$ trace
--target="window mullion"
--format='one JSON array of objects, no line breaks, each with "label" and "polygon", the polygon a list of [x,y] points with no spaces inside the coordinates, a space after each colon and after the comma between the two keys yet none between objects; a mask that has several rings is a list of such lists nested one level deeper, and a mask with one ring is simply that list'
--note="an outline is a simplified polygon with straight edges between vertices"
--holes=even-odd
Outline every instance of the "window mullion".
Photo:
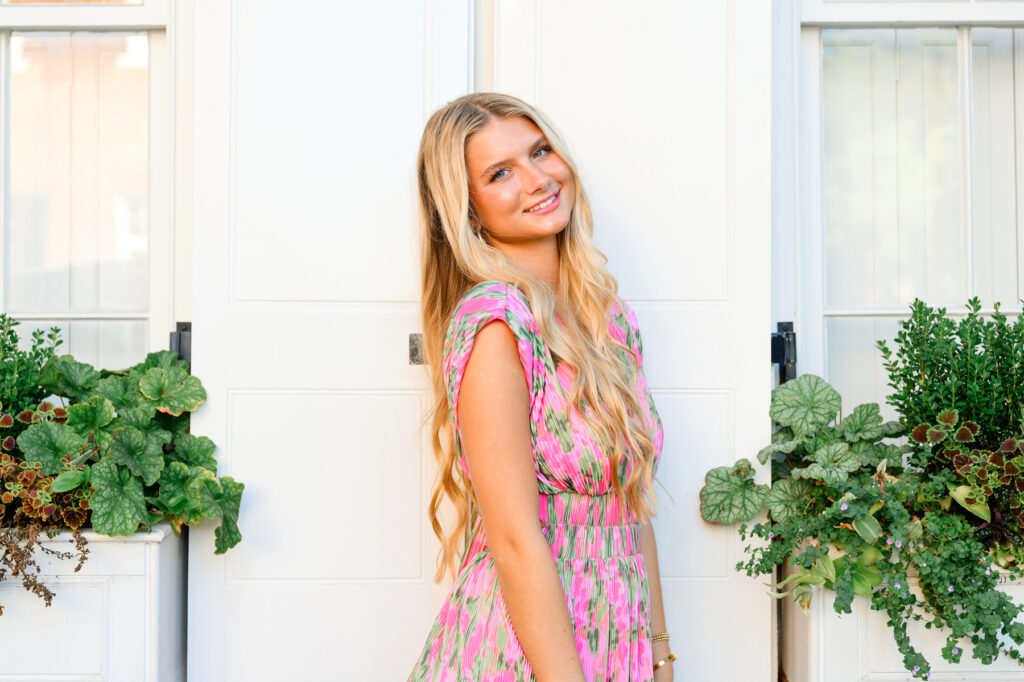
[{"label": "window mullion", "polygon": [[972,154],[972,108],[973,100],[972,87],[973,83],[972,62],[971,26],[959,26],[957,30],[958,37],[959,127],[959,149],[961,165],[961,199],[962,251],[965,255],[963,266],[964,289],[968,294],[968,298],[977,295],[977,286],[975,271],[974,202],[974,174]]}]

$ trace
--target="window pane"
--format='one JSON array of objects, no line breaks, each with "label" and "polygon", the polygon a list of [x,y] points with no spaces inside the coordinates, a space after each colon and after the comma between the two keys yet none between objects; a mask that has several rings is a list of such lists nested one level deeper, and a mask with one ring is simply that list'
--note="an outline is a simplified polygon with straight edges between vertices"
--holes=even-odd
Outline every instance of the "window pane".
[{"label": "window pane", "polygon": [[882,364],[884,359],[875,344],[877,340],[885,340],[890,349],[895,349],[894,340],[899,329],[900,319],[894,318],[850,317],[826,319],[827,369],[826,378],[841,395],[843,416],[848,415],[859,403],[878,402],[885,420],[898,420],[898,415],[894,408],[886,404],[883,399],[892,391],[888,386],[888,374]]},{"label": "window pane", "polygon": [[957,36],[955,29],[831,29],[823,31],[823,207],[827,306],[862,307],[903,305],[920,296],[934,305],[963,305],[966,291],[961,206],[961,166],[959,148]]},{"label": "window pane", "polygon": [[972,133],[974,265],[975,292],[987,309],[997,300],[1007,306],[1015,306],[1018,295],[1017,203],[1018,197],[1016,173],[1015,108],[1024,105],[1014,76],[1014,29],[974,28],[971,32],[972,70]]},{"label": "window pane", "polygon": [[38,35],[26,32],[11,35],[11,208],[5,308],[16,317],[18,312],[148,312],[148,43],[146,34],[70,33]]},{"label": "window pane", "polygon": [[54,326],[60,327],[62,343],[57,349],[57,354],[72,354],[77,361],[90,363],[98,369],[121,370],[144,360],[147,353],[147,322],[143,320],[62,320],[44,321],[21,321],[15,330],[19,337],[19,347],[27,350],[31,348],[32,332],[37,329],[47,330]]}]

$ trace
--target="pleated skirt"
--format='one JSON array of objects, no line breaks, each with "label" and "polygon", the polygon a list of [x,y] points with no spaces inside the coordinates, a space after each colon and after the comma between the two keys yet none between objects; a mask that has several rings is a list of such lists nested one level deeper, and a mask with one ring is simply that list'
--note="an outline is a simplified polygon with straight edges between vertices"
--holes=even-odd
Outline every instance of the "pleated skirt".
[{"label": "pleated skirt", "polygon": [[[649,592],[638,523],[620,524],[614,496],[589,496],[572,493],[556,493],[540,495],[540,520],[560,577],[574,629],[576,646],[587,682],[648,682],[653,679],[650,635]],[[426,642],[409,678],[409,682],[521,682],[536,681],[510,622],[493,563],[479,519],[455,580],[428,635]]]}]

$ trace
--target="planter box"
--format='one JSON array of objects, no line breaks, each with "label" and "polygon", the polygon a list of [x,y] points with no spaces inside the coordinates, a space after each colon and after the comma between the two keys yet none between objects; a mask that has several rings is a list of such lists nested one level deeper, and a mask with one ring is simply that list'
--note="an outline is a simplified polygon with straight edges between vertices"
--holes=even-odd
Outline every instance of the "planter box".
[{"label": "planter box", "polygon": [[[855,595],[850,614],[837,614],[833,608],[834,592],[816,585],[809,612],[805,612],[789,597],[781,599],[781,666],[790,682],[852,682],[917,680],[904,667],[884,611],[871,610],[869,599]],[[1024,681],[1024,666],[1002,654],[989,666],[971,657],[972,648],[968,639],[959,665],[950,663],[941,657],[947,630],[925,629],[925,619],[908,622],[908,633],[914,646],[930,662],[932,673],[928,682],[952,680],[976,682]],[[1024,603],[1024,582],[1006,580],[1001,588],[1019,604]],[[915,578],[910,578],[911,588],[920,597]],[[787,566],[783,577],[788,577],[792,572]]]},{"label": "planter box", "polygon": [[[20,577],[7,576],[0,584],[0,602],[5,608],[0,620],[0,682],[74,682],[183,682],[185,678],[186,528],[178,538],[167,522],[153,525],[151,533],[139,532],[130,536],[111,537],[84,530],[89,554],[79,573],[72,572],[78,560],[59,560],[37,551],[33,556],[41,571],[36,577],[55,593],[50,606],[22,586]],[[56,551],[69,552],[74,549],[71,532],[63,532],[42,544]]]}]

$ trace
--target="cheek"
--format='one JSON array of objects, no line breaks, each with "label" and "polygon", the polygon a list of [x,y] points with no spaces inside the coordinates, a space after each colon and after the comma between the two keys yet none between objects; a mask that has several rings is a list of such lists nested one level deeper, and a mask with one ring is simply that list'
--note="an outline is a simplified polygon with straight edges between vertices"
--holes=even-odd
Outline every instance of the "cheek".
[{"label": "cheek", "polygon": [[551,172],[552,176],[562,185],[568,187],[572,186],[573,182],[572,175],[567,165],[559,159],[557,163]]},{"label": "cheek", "polygon": [[487,193],[484,199],[486,203],[487,212],[493,215],[501,215],[517,211],[519,203],[519,194],[518,189],[512,186],[512,183],[508,183]]}]

